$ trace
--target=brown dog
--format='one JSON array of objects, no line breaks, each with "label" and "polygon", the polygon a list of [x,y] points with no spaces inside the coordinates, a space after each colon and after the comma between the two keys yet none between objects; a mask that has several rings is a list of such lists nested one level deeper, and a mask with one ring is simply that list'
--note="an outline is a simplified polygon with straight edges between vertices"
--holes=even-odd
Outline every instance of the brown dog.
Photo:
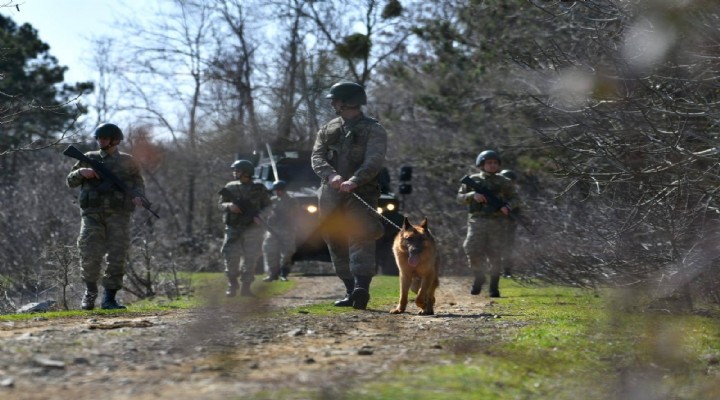
[{"label": "brown dog", "polygon": [[403,313],[406,309],[408,298],[408,290],[412,289],[417,295],[415,302],[420,309],[419,315],[434,315],[435,291],[439,284],[438,274],[439,270],[438,259],[435,240],[428,228],[428,221],[425,217],[420,225],[412,225],[405,217],[402,229],[395,238],[393,246],[393,252],[399,269],[400,281],[400,295],[399,304],[389,313],[396,314]]}]

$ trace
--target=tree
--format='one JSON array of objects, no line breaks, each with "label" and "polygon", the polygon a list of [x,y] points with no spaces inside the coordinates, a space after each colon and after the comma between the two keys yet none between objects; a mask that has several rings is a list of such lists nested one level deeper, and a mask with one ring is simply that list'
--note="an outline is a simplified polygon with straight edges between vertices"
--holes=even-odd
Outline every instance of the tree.
[{"label": "tree", "polygon": [[216,106],[227,115],[221,123],[223,129],[233,137],[236,154],[242,154],[262,147],[263,142],[262,133],[256,109],[255,88],[253,77],[256,67],[255,53],[258,46],[251,33],[254,28],[248,20],[248,7],[238,0],[225,1],[217,0],[217,4],[224,26],[216,30],[216,38],[218,42],[212,63],[211,77],[217,83],[216,90],[221,101]]},{"label": "tree", "polygon": [[[177,208],[184,218],[184,232],[187,238],[193,237],[196,206],[197,161],[198,147],[201,133],[210,123],[203,123],[205,86],[209,79],[207,72],[212,45],[210,38],[213,16],[213,10],[206,1],[173,0],[168,11],[158,10],[156,23],[150,26],[129,22],[125,28],[132,32],[133,40],[125,50],[132,55],[122,72],[125,84],[124,88],[133,94],[125,105],[125,109],[143,112],[145,118],[174,132],[182,130],[185,134],[184,141],[175,143],[185,145],[186,164],[175,172],[185,174],[184,207]],[[176,120],[169,115],[168,107],[180,107]]]},{"label": "tree", "polygon": [[[614,283],[646,285],[659,294],[679,289],[685,298],[708,292],[709,284],[698,290],[702,282],[717,282],[719,277],[709,275],[719,256],[709,245],[717,240],[719,230],[715,195],[718,174],[711,172],[716,164],[716,118],[717,90],[711,83],[717,54],[713,44],[720,36],[714,21],[720,13],[717,4],[704,2],[656,7],[654,3],[599,0],[582,2],[472,2],[456,5],[445,1],[427,11],[415,30],[418,43],[402,62],[383,68],[383,79],[391,83],[397,100],[386,107],[391,129],[412,132],[412,140],[399,140],[411,146],[434,149],[416,157],[429,169],[443,176],[463,167],[455,161],[458,157],[470,161],[473,149],[494,148],[509,156],[503,160],[513,166],[554,172],[555,179],[543,174],[540,194],[531,200],[532,214],[543,235],[527,241],[524,251],[531,262],[531,277],[581,286]],[[452,153],[453,157],[437,157],[437,148]],[[440,140],[432,136],[439,128],[446,133]],[[442,204],[429,212],[443,211]],[[447,148],[439,140],[454,143]]]},{"label": "tree", "polygon": [[17,159],[17,150],[37,148],[57,139],[57,134],[67,132],[79,116],[87,112],[86,107],[78,101],[79,97],[92,91],[94,86],[89,82],[72,85],[62,85],[64,74],[68,67],[58,65],[58,60],[50,54],[50,47],[39,38],[38,33],[30,24],[16,25],[10,18],[0,15],[0,44],[3,60],[0,73],[0,155],[16,153],[9,163],[5,157],[1,158],[4,171],[14,171]]},{"label": "tree", "polygon": [[273,27],[278,29],[277,36],[280,43],[279,51],[272,55],[267,82],[268,89],[265,103],[272,110],[277,128],[273,130],[274,134],[269,139],[277,150],[292,149],[306,149],[310,147],[321,122],[328,116],[323,112],[326,108],[325,89],[331,85],[330,77],[337,76],[337,70],[341,69],[339,58],[322,43],[322,31],[313,23],[308,23],[306,16],[312,0],[286,0],[277,2],[270,13],[276,16],[277,22]]},{"label": "tree", "polygon": [[544,6],[544,12],[560,20],[573,20],[578,31],[593,32],[589,47],[583,50],[546,45],[535,57],[531,67],[549,77],[549,85],[533,97],[539,102],[537,132],[541,138],[554,147],[553,157],[559,173],[568,178],[568,186],[592,187],[593,203],[604,211],[596,212],[587,233],[596,237],[595,245],[574,251],[575,256],[593,255],[594,263],[609,279],[646,284],[663,295],[676,291],[687,300],[706,291],[691,289],[709,281],[717,283],[718,275],[708,275],[720,254],[715,250],[720,224],[715,189],[718,185],[717,174],[711,172],[718,159],[712,150],[717,140],[715,132],[718,95],[715,84],[709,84],[707,74],[716,69],[714,44],[720,37],[720,31],[714,22],[720,14],[720,7],[714,3],[695,3],[680,7],[639,2],[634,5],[613,1],[593,1],[568,11],[555,5]]},{"label": "tree", "polygon": [[[402,23],[410,17],[400,18],[402,14],[409,12],[396,0],[389,0],[383,8],[378,0],[365,0],[363,8],[354,3],[318,2],[308,1],[309,9],[304,15],[317,26],[323,38],[331,44],[336,55],[345,62],[346,66],[345,70],[341,72],[340,77],[349,77],[354,81],[363,85],[367,83],[373,70],[387,59],[404,48],[406,38],[412,34],[407,27]],[[361,26],[364,31],[358,32],[354,31],[356,26]]]}]

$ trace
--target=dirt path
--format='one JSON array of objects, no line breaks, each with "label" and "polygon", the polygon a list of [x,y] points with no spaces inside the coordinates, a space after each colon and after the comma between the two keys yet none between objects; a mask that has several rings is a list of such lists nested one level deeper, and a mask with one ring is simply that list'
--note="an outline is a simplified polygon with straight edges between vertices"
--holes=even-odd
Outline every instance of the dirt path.
[{"label": "dirt path", "polygon": [[443,277],[437,295],[436,316],[417,316],[414,304],[407,309],[414,314],[390,315],[387,309],[349,312],[332,316],[314,315],[303,311],[290,315],[270,316],[258,312],[280,308],[335,300],[340,292],[340,282],[334,277],[294,277],[298,284],[294,290],[269,302],[244,302],[198,310],[170,312],[130,318],[103,316],[62,320],[37,318],[29,321],[0,323],[0,399],[219,399],[247,397],[262,390],[294,392],[305,389],[314,391],[318,398],[337,398],[348,387],[347,376],[355,384],[382,376],[384,372],[398,367],[412,370],[417,360],[428,357],[441,364],[445,355],[482,352],[496,335],[514,322],[510,318],[499,318],[493,312],[493,304],[486,296],[468,296],[466,278]]}]

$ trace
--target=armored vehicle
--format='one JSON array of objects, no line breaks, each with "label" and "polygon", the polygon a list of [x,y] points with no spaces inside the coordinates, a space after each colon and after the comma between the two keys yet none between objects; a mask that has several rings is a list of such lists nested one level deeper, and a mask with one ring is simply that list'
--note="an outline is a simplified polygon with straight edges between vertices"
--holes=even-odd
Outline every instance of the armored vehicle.
[{"label": "armored vehicle", "polygon": [[[260,157],[256,165],[256,177],[270,190],[275,180],[282,180],[287,182],[287,191],[289,195],[297,199],[301,209],[296,228],[297,248],[292,261],[312,260],[319,261],[330,261],[329,253],[320,232],[322,222],[319,217],[317,191],[320,186],[320,179],[312,170],[310,158],[310,151],[286,151],[272,154],[278,177],[274,174],[272,162],[268,156]],[[376,261],[378,272],[387,275],[398,275],[398,270],[392,252],[392,243],[399,229],[377,215],[382,222],[385,229],[384,236],[377,241],[376,252]],[[381,214],[396,225],[401,226],[404,218],[400,211],[401,201],[391,190],[389,173],[385,168],[381,174],[381,196],[379,200],[377,212]],[[403,187],[408,188],[409,184],[405,182]]]}]

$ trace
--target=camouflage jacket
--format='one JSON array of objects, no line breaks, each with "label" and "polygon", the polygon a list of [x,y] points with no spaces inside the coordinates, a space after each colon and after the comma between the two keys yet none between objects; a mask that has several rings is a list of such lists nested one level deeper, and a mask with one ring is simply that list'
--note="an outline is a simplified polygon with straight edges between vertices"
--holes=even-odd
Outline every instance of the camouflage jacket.
[{"label": "camouflage jacket", "polygon": [[222,195],[219,196],[218,205],[219,209],[224,211],[224,215],[223,220],[226,225],[235,226],[247,226],[253,224],[254,215],[248,212],[238,213],[232,213],[229,209],[230,203],[236,201],[241,203],[246,202],[253,208],[259,212],[269,206],[271,201],[267,190],[262,184],[256,183],[242,184],[238,179],[227,183],[225,187],[230,192],[230,196]]},{"label": "camouflage jacket", "polygon": [[286,195],[284,196],[275,196],[271,198],[271,205],[268,210],[266,219],[267,223],[274,232],[292,234],[294,231],[299,208],[299,204],[295,198]]},{"label": "camouflage jacket", "polygon": [[[72,168],[66,179],[67,185],[71,188],[80,187],[78,202],[84,214],[103,211],[121,211],[130,212],[135,209],[131,196],[123,192],[120,188],[98,179],[86,179],[80,174],[79,169],[91,166],[79,160]],[[144,195],[144,181],[140,171],[140,166],[131,155],[117,151],[111,155],[103,150],[86,152],[85,154],[88,158],[99,161],[111,172],[126,184],[132,190]]]},{"label": "camouflage jacket", "polygon": [[325,184],[331,175],[337,173],[345,179],[357,183],[359,187],[366,185],[377,185],[378,174],[384,163],[385,159],[387,143],[387,132],[377,120],[361,115],[356,119],[347,121],[339,117],[332,120],[322,127],[317,134],[311,157],[313,169]]},{"label": "camouflage jacket", "polygon": [[[470,178],[482,185],[498,198],[508,204],[513,210],[520,205],[520,201],[517,195],[514,183],[510,179],[498,174],[490,174],[484,171],[480,173],[471,175]],[[500,216],[503,214],[497,209],[493,209],[486,203],[480,203],[474,200],[475,191],[463,184],[458,189],[457,199],[458,203],[467,205],[469,214],[476,216]]]}]

